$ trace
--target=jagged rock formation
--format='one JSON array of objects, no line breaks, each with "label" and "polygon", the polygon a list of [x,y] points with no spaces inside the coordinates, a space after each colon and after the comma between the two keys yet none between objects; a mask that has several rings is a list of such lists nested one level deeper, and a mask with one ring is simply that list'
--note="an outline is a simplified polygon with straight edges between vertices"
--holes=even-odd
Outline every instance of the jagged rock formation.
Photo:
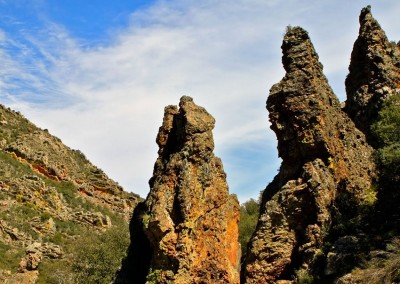
[{"label": "jagged rock formation", "polygon": [[[355,128],[354,124],[341,109],[339,101],[333,93],[323,73],[322,66],[306,31],[299,27],[289,27],[282,43],[283,56],[282,60],[286,73],[282,81],[271,88],[267,103],[272,128],[277,135],[279,156],[283,159],[279,173],[267,187],[263,194],[261,212],[257,228],[248,247],[248,253],[242,271],[242,283],[274,283],[280,280],[292,280],[296,272],[312,273],[319,268],[321,258],[325,258],[326,252],[321,251],[325,239],[335,222],[335,218],[340,215],[344,221],[357,215],[357,208],[369,202],[375,168],[372,158],[372,150],[366,142],[364,134]],[[338,252],[332,251],[327,262],[341,261]],[[325,273],[335,273],[333,270]]]},{"label": "jagged rock formation", "polygon": [[359,35],[355,42],[351,56],[351,62],[349,68],[349,73],[345,81],[347,96],[345,110],[355,123],[357,127],[365,133],[369,142],[376,146],[375,138],[371,135],[370,125],[375,121],[384,101],[395,93],[400,94],[400,46],[394,42],[389,42],[384,31],[373,17],[371,13],[371,6],[362,9],[359,19],[360,24]]},{"label": "jagged rock formation", "polygon": [[117,283],[239,283],[239,260],[238,229],[239,207],[236,196],[229,195],[226,179],[221,160],[213,155],[214,145],[212,131],[215,122],[213,117],[203,108],[196,105],[190,97],[183,96],[180,101],[179,111],[175,105],[166,107],[162,126],[159,130],[157,141],[159,147],[158,158],[155,164],[153,176],[150,181],[150,192],[144,203],[138,205],[133,215],[131,226],[131,248]]},{"label": "jagged rock formation", "polygon": [[33,283],[42,276],[38,273],[39,264],[57,259],[69,265],[68,256],[63,253],[65,247],[71,244],[82,233],[89,229],[94,233],[117,228],[110,218],[122,223],[117,226],[123,226],[127,232],[128,222],[134,207],[140,200],[138,196],[124,191],[116,182],[111,180],[99,169],[90,163],[80,151],[73,150],[64,145],[61,140],[53,136],[46,130],[40,129],[26,119],[20,114],[0,105],[0,253],[3,260],[0,260],[0,282],[14,283]]}]

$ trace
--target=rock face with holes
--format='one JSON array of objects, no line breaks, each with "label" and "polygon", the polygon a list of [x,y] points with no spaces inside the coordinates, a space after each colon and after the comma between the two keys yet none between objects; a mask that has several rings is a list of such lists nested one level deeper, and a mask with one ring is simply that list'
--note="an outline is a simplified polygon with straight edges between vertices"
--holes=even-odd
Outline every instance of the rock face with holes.
[{"label": "rock face with holes", "polygon": [[146,200],[136,207],[131,224],[131,245],[128,258],[124,265],[117,283],[239,283],[239,263],[240,259],[238,237],[239,204],[235,195],[229,195],[226,177],[221,160],[213,154],[214,145],[212,131],[216,120],[203,108],[196,105],[190,97],[183,96],[180,101],[179,109],[175,106],[169,106],[165,108],[164,120],[157,137],[157,143],[159,147],[158,158],[155,164],[153,176],[150,181],[150,192]]},{"label": "rock face with holes", "polygon": [[326,236],[338,215],[345,214],[350,219],[358,214],[356,209],[370,200],[369,191],[372,185],[375,168],[372,158],[372,149],[366,142],[364,134],[355,128],[354,122],[341,110],[340,103],[332,91],[323,72],[323,68],[306,31],[299,27],[289,27],[282,43],[283,56],[282,60],[286,73],[283,79],[271,88],[267,103],[272,128],[278,138],[278,151],[282,161],[279,173],[263,192],[261,212],[256,231],[250,242],[246,259],[242,271],[242,283],[274,283],[279,280],[291,280],[296,273],[314,273],[321,259],[325,257],[322,247]]},{"label": "rock face with holes", "polygon": [[351,62],[349,68],[349,73],[345,81],[346,86],[347,98],[345,110],[354,121],[357,127],[365,133],[369,142],[375,144],[374,138],[371,136],[370,129],[371,124],[375,121],[384,101],[395,93],[400,94],[400,43],[390,42],[379,24],[373,17],[371,13],[371,6],[362,9],[359,19],[360,24],[359,35],[355,42],[351,56]]}]

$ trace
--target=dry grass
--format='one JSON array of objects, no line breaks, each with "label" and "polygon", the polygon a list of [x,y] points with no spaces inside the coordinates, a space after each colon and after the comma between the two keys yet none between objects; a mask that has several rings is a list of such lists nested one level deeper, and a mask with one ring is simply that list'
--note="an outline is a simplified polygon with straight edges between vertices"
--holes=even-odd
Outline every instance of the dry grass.
[{"label": "dry grass", "polygon": [[368,261],[362,269],[358,268],[354,270],[351,274],[346,277],[342,278],[338,283],[346,283],[369,284],[387,284],[400,283],[400,238],[396,237],[387,246],[385,251],[375,253],[376,255],[372,257],[372,259]]}]

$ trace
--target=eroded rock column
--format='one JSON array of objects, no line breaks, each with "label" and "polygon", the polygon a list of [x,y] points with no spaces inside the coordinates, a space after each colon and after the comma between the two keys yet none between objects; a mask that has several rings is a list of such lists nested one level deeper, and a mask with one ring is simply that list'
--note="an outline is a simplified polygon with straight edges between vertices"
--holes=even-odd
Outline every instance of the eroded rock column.
[{"label": "eroded rock column", "polygon": [[332,225],[333,215],[346,210],[347,206],[356,212],[345,212],[348,219],[357,214],[357,206],[364,203],[373,179],[371,175],[374,171],[374,164],[372,160],[372,150],[366,142],[364,134],[356,129],[350,118],[341,110],[339,101],[333,93],[323,73],[322,66],[306,31],[299,27],[289,27],[284,37],[282,46],[283,56],[282,60],[286,73],[285,77],[271,88],[267,103],[271,127],[277,136],[279,156],[283,159],[279,173],[264,191],[259,222],[248,248],[248,254],[242,270],[242,283],[275,283],[279,280],[292,280],[299,271],[312,274],[319,261],[326,257],[322,247]]},{"label": "eroded rock column", "polygon": [[354,44],[349,69],[349,73],[345,81],[346,85],[347,100],[345,110],[355,123],[357,127],[365,133],[369,142],[376,146],[376,142],[374,138],[371,134],[370,125],[375,122],[384,101],[388,98],[395,94],[400,94],[400,43],[390,42],[385,33],[377,21],[373,17],[371,13],[371,6],[362,9],[359,19],[360,25],[358,37]]},{"label": "eroded rock column", "polygon": [[150,183],[150,192],[146,200],[135,209],[131,225],[132,242],[129,256],[131,267],[127,267],[129,260],[125,263],[124,268],[129,270],[126,283],[239,283],[239,272],[240,250],[238,240],[239,205],[236,196],[229,195],[226,177],[221,160],[213,154],[214,145],[212,133],[215,122],[214,118],[203,108],[196,105],[190,97],[185,96],[180,99],[179,107],[169,106],[165,108],[164,120],[157,137],[159,147],[158,156]]}]

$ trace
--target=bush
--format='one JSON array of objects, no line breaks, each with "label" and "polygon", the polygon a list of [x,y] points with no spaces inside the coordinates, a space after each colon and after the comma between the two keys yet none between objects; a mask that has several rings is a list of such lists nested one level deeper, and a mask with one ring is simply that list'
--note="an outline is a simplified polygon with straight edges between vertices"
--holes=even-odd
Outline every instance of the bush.
[{"label": "bush", "polygon": [[40,276],[36,284],[75,284],[74,275],[70,268],[72,265],[65,260],[58,260],[44,259],[40,266]]},{"label": "bush", "polygon": [[14,248],[2,242],[0,242],[0,270],[4,269],[5,270],[9,270],[13,272],[17,270],[19,262],[23,256],[25,251],[21,248]]},{"label": "bush", "polygon": [[400,233],[400,213],[399,209],[400,197],[400,94],[392,96],[383,106],[379,114],[377,122],[373,124],[371,129],[379,143],[377,151],[377,162],[380,172],[377,210],[379,213],[379,224],[385,226],[387,230],[394,230]]},{"label": "bush", "polygon": [[310,284],[314,283],[314,279],[312,275],[308,274],[306,271],[302,270],[298,270],[297,272],[296,270],[296,278],[297,282],[295,283],[302,284]]},{"label": "bush", "polygon": [[83,283],[87,284],[94,283],[110,283],[113,281],[115,274],[119,268],[122,260],[126,255],[129,244],[129,237],[128,226],[125,227],[114,227],[103,233],[92,232],[84,235],[76,240],[76,244],[72,249],[72,270],[76,280],[76,283]]},{"label": "bush", "polygon": [[397,180],[399,179],[400,165],[400,95],[394,95],[386,102],[379,113],[379,117],[376,123],[372,125],[372,131],[377,138],[379,147],[377,151],[378,158],[378,162],[382,170],[382,174],[391,179]]},{"label": "bush", "polygon": [[242,204],[240,210],[239,234],[239,241],[241,245],[242,251],[243,256],[247,253],[247,245],[256,227],[258,220],[260,203],[254,199],[250,199]]},{"label": "bush", "polygon": [[45,259],[39,266],[40,275],[38,284],[46,283],[47,284],[79,284],[83,283],[88,284],[108,284],[113,282],[115,275],[121,264],[122,260],[126,255],[129,244],[128,224],[124,226],[114,226],[104,232],[92,231],[81,228],[81,235],[75,239],[66,248],[66,254],[64,259],[58,260]]}]

